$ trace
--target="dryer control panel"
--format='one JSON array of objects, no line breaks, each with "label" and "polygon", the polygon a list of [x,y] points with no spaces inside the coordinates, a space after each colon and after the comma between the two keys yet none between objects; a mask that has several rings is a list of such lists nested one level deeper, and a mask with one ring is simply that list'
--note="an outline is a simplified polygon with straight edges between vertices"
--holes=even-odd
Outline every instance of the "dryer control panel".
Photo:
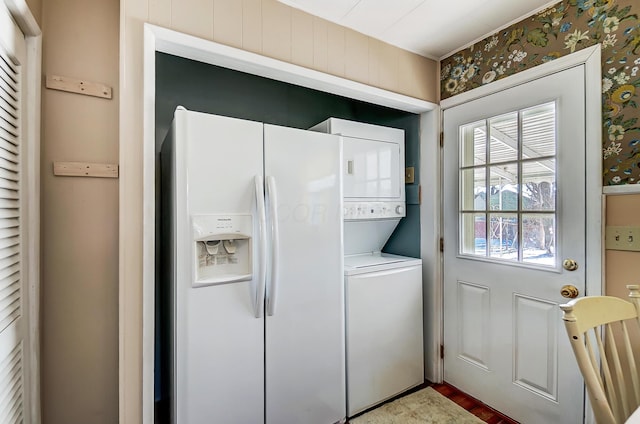
[{"label": "dryer control panel", "polygon": [[344,202],[343,220],[366,220],[392,218],[403,218],[406,214],[405,202]]}]

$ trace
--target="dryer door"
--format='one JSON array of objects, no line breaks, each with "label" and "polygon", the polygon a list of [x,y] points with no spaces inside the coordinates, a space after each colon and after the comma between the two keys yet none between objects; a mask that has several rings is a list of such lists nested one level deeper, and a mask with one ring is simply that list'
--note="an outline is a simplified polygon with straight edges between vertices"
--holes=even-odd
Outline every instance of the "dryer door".
[{"label": "dryer door", "polygon": [[344,194],[345,200],[404,200],[402,190],[403,160],[399,143],[371,140],[348,137],[343,137],[343,159],[345,163],[344,172]]}]

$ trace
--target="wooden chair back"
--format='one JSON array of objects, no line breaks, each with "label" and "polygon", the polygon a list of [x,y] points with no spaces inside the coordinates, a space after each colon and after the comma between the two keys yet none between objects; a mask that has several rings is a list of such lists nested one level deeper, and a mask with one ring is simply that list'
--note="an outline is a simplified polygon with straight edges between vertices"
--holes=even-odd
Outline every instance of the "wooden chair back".
[{"label": "wooden chair back", "polygon": [[631,302],[616,297],[606,296],[591,296],[575,299],[559,307],[563,310],[563,320],[580,370],[584,378],[589,398],[598,424],[621,424],[631,415],[640,404],[640,381],[630,332],[640,332],[640,286],[629,286]]}]

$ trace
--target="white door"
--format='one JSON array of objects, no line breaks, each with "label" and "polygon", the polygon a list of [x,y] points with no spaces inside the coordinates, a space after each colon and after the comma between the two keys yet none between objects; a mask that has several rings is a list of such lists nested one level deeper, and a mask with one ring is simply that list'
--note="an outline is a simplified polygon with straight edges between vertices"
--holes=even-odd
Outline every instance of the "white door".
[{"label": "white door", "polygon": [[[561,296],[561,287],[572,284],[583,296],[585,286],[585,123],[584,65],[576,67],[445,110],[444,121],[444,380],[518,421],[526,423],[581,423],[583,412],[583,384],[564,330],[558,305],[568,300]],[[566,260],[574,260],[578,269],[570,270],[562,264]]]},{"label": "white door", "polygon": [[328,424],[337,422],[346,417],[343,267],[341,173],[339,137],[331,135],[269,125],[265,125],[265,174],[269,222],[276,222],[278,238],[271,236],[272,260],[267,281],[265,333],[266,424]]},{"label": "white door", "polygon": [[4,6],[0,3],[0,414],[2,422],[11,423],[31,422],[28,408],[30,404],[26,388],[29,382],[28,363],[29,341],[27,335],[27,315],[29,307],[25,274],[26,268],[24,245],[26,238],[24,219],[26,215],[26,196],[24,196],[24,182],[22,178],[22,162],[24,125],[23,110],[25,88],[24,81],[25,42],[24,37]]}]

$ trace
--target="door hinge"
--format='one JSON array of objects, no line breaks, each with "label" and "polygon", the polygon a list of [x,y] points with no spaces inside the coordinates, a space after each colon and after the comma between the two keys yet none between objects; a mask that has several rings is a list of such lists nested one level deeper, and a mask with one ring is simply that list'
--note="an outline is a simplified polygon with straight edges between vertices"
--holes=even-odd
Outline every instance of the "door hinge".
[{"label": "door hinge", "polygon": [[442,237],[439,240],[439,248],[440,252],[443,252],[444,250],[444,241]]},{"label": "door hinge", "polygon": [[440,138],[439,143],[441,148],[443,147],[444,143],[444,133],[442,132],[440,132]]},{"label": "door hinge", "polygon": [[440,345],[440,358],[443,359],[444,359],[444,345]]}]

